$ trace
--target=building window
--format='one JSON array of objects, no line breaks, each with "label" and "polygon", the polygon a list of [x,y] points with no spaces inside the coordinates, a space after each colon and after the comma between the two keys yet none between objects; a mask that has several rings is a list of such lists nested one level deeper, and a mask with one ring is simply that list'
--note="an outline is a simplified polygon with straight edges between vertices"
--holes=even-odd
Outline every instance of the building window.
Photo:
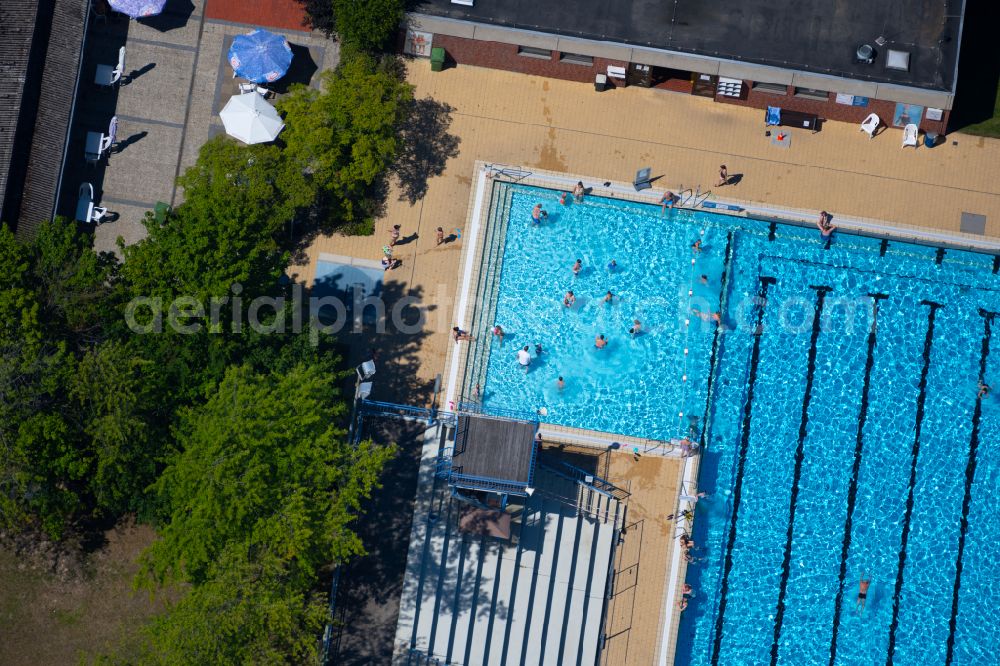
[{"label": "building window", "polygon": [[796,97],[806,98],[825,102],[829,100],[829,92],[822,90],[796,87],[794,93]]},{"label": "building window", "polygon": [[560,52],[560,62],[570,64],[589,66],[593,66],[593,57],[572,53]]},{"label": "building window", "polygon": [[764,83],[758,82],[753,84],[752,91],[778,95],[787,95],[787,86],[782,84]]},{"label": "building window", "polygon": [[549,60],[551,59],[551,51],[547,49],[543,49],[532,47],[522,46],[518,46],[518,55],[528,57]]}]

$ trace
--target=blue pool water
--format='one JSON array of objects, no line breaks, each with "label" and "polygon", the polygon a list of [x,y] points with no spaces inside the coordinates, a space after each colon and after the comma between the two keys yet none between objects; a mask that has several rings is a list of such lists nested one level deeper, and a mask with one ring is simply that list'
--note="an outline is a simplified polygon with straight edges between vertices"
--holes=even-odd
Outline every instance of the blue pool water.
[{"label": "blue pool water", "polygon": [[[991,313],[1000,311],[1000,284],[990,256],[842,234],[826,249],[813,230],[685,210],[662,212],[658,207],[597,198],[561,206],[555,191],[496,184],[491,264],[500,269],[483,278],[464,396],[497,413],[545,409],[543,421],[662,440],[694,433],[704,439],[699,485],[713,495],[697,504],[693,538],[702,548],[686,577],[697,592],[681,619],[676,664],[995,664],[1000,653],[1000,511],[995,496],[1000,480],[1000,361]],[[541,201],[550,215],[539,228],[531,225],[531,208]],[[518,364],[515,352],[528,344],[533,359],[526,374]],[[858,580],[872,580],[864,609],[857,609]],[[722,330],[691,312],[721,312]],[[487,329],[496,322],[507,331],[502,347]],[[979,378],[999,389],[977,400]],[[634,318],[642,321],[643,333],[635,339],[627,332]],[[578,298],[572,309],[561,304],[569,288]],[[593,338],[603,333],[610,343],[598,351]],[[570,267],[579,257],[585,269],[575,278]]]}]

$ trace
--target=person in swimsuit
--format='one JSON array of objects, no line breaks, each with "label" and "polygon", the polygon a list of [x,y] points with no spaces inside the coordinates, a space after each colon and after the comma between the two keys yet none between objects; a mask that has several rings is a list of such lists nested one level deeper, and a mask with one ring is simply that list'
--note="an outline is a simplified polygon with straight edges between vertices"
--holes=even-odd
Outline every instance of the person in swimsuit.
[{"label": "person in swimsuit", "polygon": [[576,300],[573,291],[568,291],[565,296],[563,302],[564,306],[568,308],[573,306]]},{"label": "person in swimsuit", "polygon": [[578,277],[580,272],[582,268],[582,259],[577,259],[575,263],[574,263],[572,267],[572,271],[574,275],[574,277]]},{"label": "person in swimsuit", "polygon": [[822,211],[817,222],[817,226],[821,233],[821,237],[824,241],[830,239],[833,233],[838,228],[830,222],[832,218],[828,212]]},{"label": "person in swimsuit", "polygon": [[529,352],[529,348],[526,344],[522,349],[517,352],[517,358],[518,362],[521,366],[526,374],[529,372],[529,368],[531,361],[531,357]]},{"label": "person in swimsuit", "polygon": [[607,341],[604,335],[598,335],[595,339],[595,347],[598,349],[604,349],[607,345]]},{"label": "person in swimsuit", "polygon": [[868,591],[870,584],[870,579],[866,579],[863,573],[859,583],[859,591],[857,596],[856,607],[859,613],[864,610]]},{"label": "person in swimsuit", "polygon": [[612,303],[613,301],[613,293],[610,291],[608,291],[605,296],[603,300],[603,302],[608,303]]},{"label": "person in swimsuit", "polygon": [[456,342],[464,341],[470,341],[475,339],[467,332],[463,330],[456,326],[452,328],[454,338]]},{"label": "person in swimsuit", "polygon": [[547,217],[547,212],[542,209],[542,204],[538,202],[534,207],[532,211],[532,223],[535,225],[540,225],[541,221]]},{"label": "person in swimsuit", "polygon": [[661,205],[661,213],[665,211],[668,207],[672,209],[679,199],[677,195],[670,191],[665,191],[660,201]]},{"label": "person in swimsuit", "polygon": [[573,194],[574,198],[577,202],[582,202],[584,198],[585,194],[585,189],[583,183],[578,181],[576,185],[573,190]]}]

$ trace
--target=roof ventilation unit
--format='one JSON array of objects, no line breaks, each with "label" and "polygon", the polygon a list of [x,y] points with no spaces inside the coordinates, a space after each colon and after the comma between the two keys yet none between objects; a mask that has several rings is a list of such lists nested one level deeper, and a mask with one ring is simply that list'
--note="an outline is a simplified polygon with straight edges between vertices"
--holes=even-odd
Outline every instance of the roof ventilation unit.
[{"label": "roof ventilation unit", "polygon": [[871,64],[874,61],[876,53],[873,47],[868,44],[863,44],[856,49],[856,58],[859,63]]}]

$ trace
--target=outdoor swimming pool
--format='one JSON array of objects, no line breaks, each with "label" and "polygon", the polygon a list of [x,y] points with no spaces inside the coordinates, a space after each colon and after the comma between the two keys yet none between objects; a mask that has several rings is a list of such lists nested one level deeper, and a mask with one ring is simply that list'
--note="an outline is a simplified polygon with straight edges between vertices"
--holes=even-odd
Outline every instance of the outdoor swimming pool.
[{"label": "outdoor swimming pool", "polygon": [[[693,434],[704,442],[699,486],[713,495],[698,503],[693,532],[700,560],[688,566],[687,581],[697,590],[681,621],[676,661],[681,664],[994,664],[1000,649],[1000,584],[994,573],[1000,563],[1000,509],[993,497],[1000,478],[1000,403],[996,392],[977,399],[977,381],[1000,382],[1000,359],[990,346],[1000,286],[993,257],[841,233],[827,250],[814,230],[685,210],[661,212],[658,207],[593,197],[561,207],[556,191],[496,183],[473,333],[479,335],[466,366],[464,397],[498,413],[546,408],[545,422],[660,439]],[[855,610],[860,577],[872,579],[864,612]],[[692,304],[703,312],[722,311],[723,330],[691,313]],[[531,225],[531,208],[540,201],[550,214],[539,228]],[[533,360],[526,375],[514,352],[528,344]],[[507,331],[502,348],[487,330],[495,322]],[[645,333],[634,338],[627,332],[636,318]],[[570,288],[578,299],[571,309],[561,303]],[[599,333],[610,341],[603,351],[593,347]],[[579,257],[585,269],[575,278],[570,267]],[[701,238],[700,254],[690,247]]]}]

